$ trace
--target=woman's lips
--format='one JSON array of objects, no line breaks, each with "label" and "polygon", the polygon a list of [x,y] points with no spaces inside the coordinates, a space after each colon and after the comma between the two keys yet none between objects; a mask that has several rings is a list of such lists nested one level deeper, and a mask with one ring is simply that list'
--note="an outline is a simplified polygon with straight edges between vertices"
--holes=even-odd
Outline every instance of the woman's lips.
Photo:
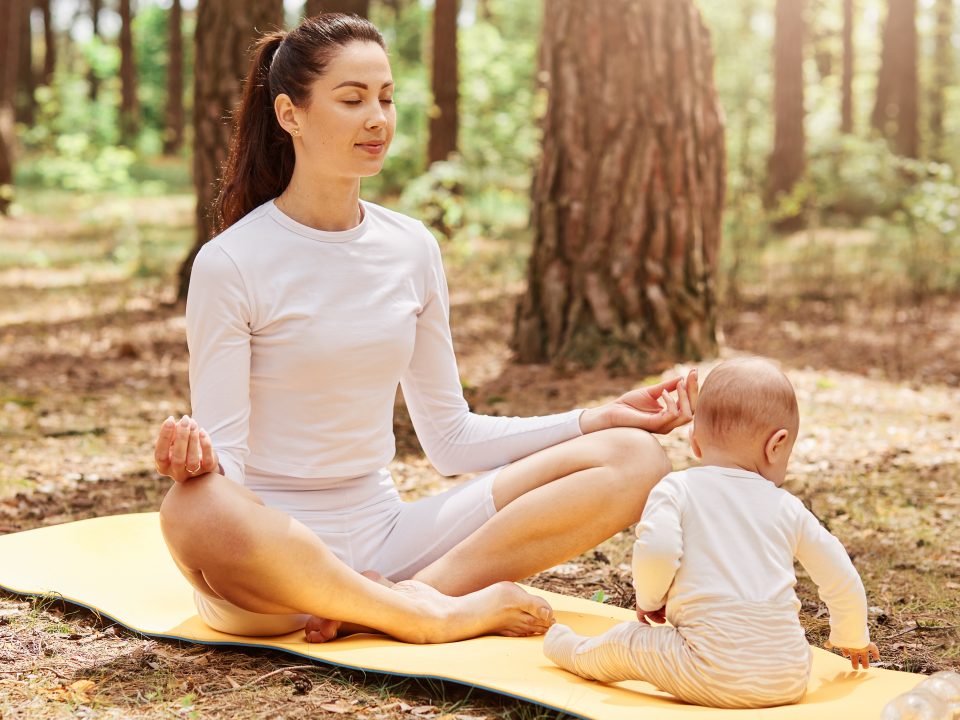
[{"label": "woman's lips", "polygon": [[355,145],[369,154],[373,155],[377,155],[383,152],[383,150],[385,145],[382,141],[377,143],[363,143]]}]

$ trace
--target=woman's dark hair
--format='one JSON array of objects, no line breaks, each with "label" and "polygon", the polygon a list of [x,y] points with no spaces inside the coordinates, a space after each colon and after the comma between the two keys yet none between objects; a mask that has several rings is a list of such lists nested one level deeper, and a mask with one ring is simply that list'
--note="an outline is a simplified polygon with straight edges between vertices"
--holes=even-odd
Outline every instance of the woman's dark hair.
[{"label": "woman's dark hair", "polygon": [[309,102],[311,86],[316,79],[323,75],[330,61],[338,50],[353,42],[373,42],[386,50],[385,40],[377,28],[367,20],[358,16],[338,13],[324,13],[304,20],[297,28],[288,32],[276,31],[262,35],[255,45],[251,66],[245,82],[242,97],[234,118],[234,130],[214,212],[215,230],[220,232],[266,201],[280,194],[290,181],[295,159],[292,140],[276,119],[273,103],[279,94],[286,93],[297,107],[303,107]]}]

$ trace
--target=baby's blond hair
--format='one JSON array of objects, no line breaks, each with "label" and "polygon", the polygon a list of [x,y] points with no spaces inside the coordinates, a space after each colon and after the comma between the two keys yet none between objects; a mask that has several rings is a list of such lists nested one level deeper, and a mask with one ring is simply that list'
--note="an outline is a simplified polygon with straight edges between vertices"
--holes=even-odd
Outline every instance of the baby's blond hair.
[{"label": "baby's blond hair", "polygon": [[709,373],[699,396],[695,416],[697,429],[714,442],[721,443],[737,438],[744,440],[769,436],[772,432],[785,427],[795,439],[799,425],[799,412],[795,391],[787,377],[769,360],[759,357],[746,357],[725,361]]}]

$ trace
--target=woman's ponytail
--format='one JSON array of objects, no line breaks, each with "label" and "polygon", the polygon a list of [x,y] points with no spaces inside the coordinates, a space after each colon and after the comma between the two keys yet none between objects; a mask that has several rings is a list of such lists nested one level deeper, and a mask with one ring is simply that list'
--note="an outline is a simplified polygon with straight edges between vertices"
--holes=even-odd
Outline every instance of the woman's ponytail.
[{"label": "woman's ponytail", "polygon": [[285,33],[277,31],[262,36],[256,44],[250,70],[244,84],[241,100],[234,119],[235,128],[232,136],[219,194],[215,206],[214,215],[216,231],[220,232],[266,201],[280,194],[290,181],[294,165],[294,152],[291,139],[278,123],[273,106],[274,95],[270,87],[270,68],[276,53],[285,38]]}]

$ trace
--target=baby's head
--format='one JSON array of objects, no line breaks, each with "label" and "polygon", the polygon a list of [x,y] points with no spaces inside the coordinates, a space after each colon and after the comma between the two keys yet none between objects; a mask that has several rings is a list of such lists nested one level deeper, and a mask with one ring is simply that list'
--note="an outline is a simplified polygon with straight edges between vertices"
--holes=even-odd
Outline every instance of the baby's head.
[{"label": "baby's head", "polygon": [[758,356],[724,361],[709,373],[700,392],[691,433],[691,443],[695,454],[707,464],[722,464],[733,463],[759,473],[779,486],[784,482],[787,464],[799,429],[798,403],[793,387],[785,375],[770,361]]}]

